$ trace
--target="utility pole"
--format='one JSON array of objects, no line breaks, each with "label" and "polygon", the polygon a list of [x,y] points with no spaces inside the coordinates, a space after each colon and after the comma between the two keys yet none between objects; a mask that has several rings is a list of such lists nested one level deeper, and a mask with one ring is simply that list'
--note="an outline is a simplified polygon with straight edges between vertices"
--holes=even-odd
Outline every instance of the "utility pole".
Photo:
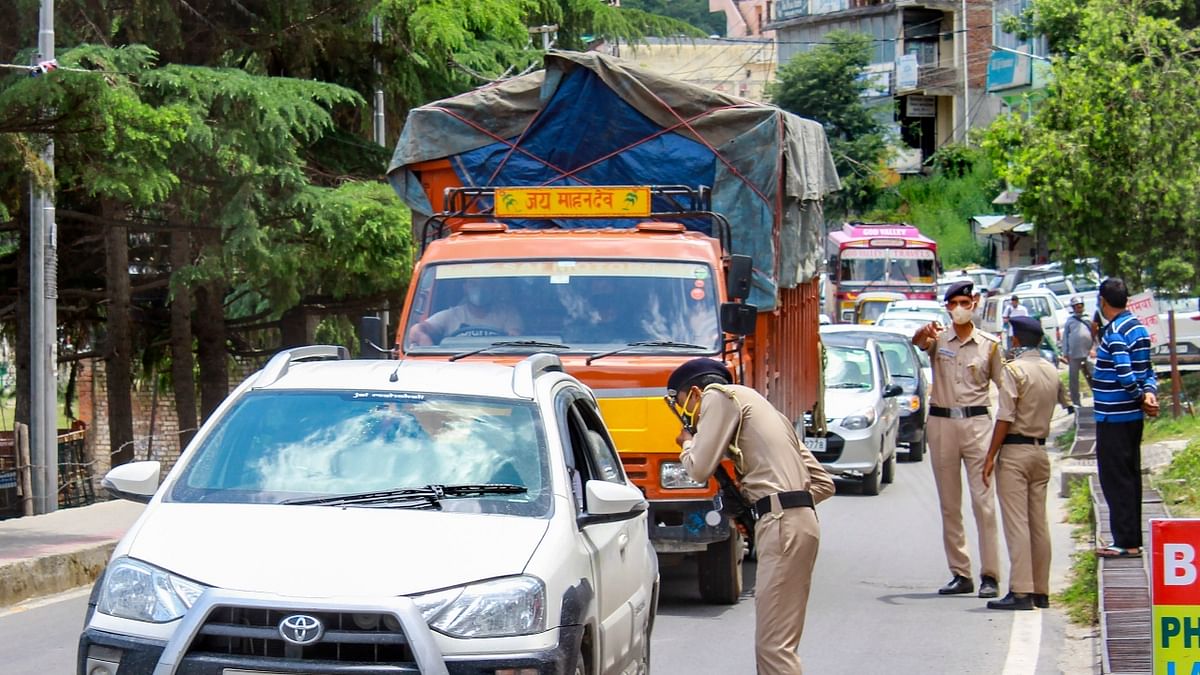
[{"label": "utility pole", "polygon": [[963,128],[961,141],[965,145],[968,141],[970,112],[969,93],[969,74],[968,51],[967,47],[968,37],[967,0],[962,0],[960,9],[962,17],[960,38],[963,73]]},{"label": "utility pole", "polygon": [[[56,343],[57,333],[57,284],[56,229],[52,188],[43,189],[35,185],[32,190],[30,216],[30,274],[31,330],[30,443],[35,513],[48,513],[57,510],[58,492]],[[38,61],[47,62],[55,59],[53,0],[42,0],[39,14]],[[39,157],[47,168],[52,186],[54,171],[54,150],[52,141],[48,139]]]},{"label": "utility pole", "polygon": [[[373,69],[375,81],[373,115],[373,133],[374,141],[382,147],[386,147],[385,104],[382,80],[382,65],[379,54],[383,41],[381,16],[373,16],[372,27],[372,39],[375,46],[375,55],[373,59]],[[385,336],[389,322],[389,310],[385,308],[379,315]],[[387,337],[381,346],[386,349],[388,345]],[[372,357],[378,357],[374,353]]]}]

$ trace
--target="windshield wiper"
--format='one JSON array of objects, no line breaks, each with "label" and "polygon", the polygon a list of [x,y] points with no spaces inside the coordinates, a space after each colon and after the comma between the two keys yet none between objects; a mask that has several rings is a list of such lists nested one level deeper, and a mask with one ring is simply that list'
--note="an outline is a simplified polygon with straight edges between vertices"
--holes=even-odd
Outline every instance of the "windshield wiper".
[{"label": "windshield wiper", "polygon": [[853,388],[857,389],[864,388],[870,388],[871,385],[864,384],[858,383],[838,383],[831,385],[827,385],[826,389],[848,389]]},{"label": "windshield wiper", "polygon": [[471,356],[480,354],[497,348],[520,347],[534,347],[550,349],[571,349],[568,345],[557,343],[533,340],[512,340],[495,342],[485,347],[452,355],[448,360],[452,362]]},{"label": "windshield wiper", "polygon": [[698,350],[708,350],[711,348],[705,346],[679,342],[668,340],[654,340],[652,341],[640,341],[628,343],[626,346],[616,349],[591,355],[585,360],[585,365],[589,365],[596,360],[609,356],[633,350],[642,347],[657,347],[687,349]]},{"label": "windshield wiper", "polygon": [[299,498],[284,500],[279,504],[292,505],[311,505],[334,506],[340,505],[381,506],[394,506],[405,505],[410,502],[419,502],[413,506],[426,507],[437,507],[441,499],[488,495],[521,494],[528,492],[526,487],[513,484],[487,483],[489,484],[456,484],[452,485],[432,484],[421,487],[395,488],[387,490],[350,493],[312,498]]}]

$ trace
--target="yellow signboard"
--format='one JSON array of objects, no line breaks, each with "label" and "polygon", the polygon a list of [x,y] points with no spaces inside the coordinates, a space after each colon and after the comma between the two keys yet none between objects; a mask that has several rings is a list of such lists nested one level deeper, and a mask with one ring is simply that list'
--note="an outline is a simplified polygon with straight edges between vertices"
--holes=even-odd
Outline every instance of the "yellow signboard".
[{"label": "yellow signboard", "polygon": [[1159,675],[1200,675],[1200,606],[1157,605],[1153,607],[1154,635],[1154,674]]},{"label": "yellow signboard", "polygon": [[579,187],[497,188],[495,192],[495,216],[502,218],[526,217],[535,218],[603,217],[626,218],[648,217],[651,212],[651,196],[649,187]]}]

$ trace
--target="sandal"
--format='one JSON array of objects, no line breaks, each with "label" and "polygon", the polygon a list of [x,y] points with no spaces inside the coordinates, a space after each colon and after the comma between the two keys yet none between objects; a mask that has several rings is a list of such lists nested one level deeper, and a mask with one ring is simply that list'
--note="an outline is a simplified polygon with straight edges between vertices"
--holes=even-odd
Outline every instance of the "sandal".
[{"label": "sandal", "polygon": [[1111,545],[1102,547],[1096,549],[1096,555],[1100,557],[1111,558],[1136,557],[1140,557],[1142,553],[1140,548],[1127,549]]}]

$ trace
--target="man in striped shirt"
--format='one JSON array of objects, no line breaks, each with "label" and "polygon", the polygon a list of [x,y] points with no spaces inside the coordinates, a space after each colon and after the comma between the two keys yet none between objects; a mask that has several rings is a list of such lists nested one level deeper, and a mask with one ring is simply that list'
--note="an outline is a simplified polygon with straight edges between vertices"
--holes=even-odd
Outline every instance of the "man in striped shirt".
[{"label": "man in striped shirt", "polygon": [[1140,447],[1145,416],[1158,416],[1157,383],[1150,356],[1151,342],[1149,332],[1126,308],[1129,293],[1125,283],[1120,278],[1108,278],[1100,286],[1100,313],[1107,323],[1101,334],[1093,380],[1094,408],[1096,423],[1096,448],[1100,483],[1110,510],[1110,520],[1113,542],[1098,549],[1097,554],[1107,557],[1140,556],[1142,546],[1141,507],[1142,493]]}]

